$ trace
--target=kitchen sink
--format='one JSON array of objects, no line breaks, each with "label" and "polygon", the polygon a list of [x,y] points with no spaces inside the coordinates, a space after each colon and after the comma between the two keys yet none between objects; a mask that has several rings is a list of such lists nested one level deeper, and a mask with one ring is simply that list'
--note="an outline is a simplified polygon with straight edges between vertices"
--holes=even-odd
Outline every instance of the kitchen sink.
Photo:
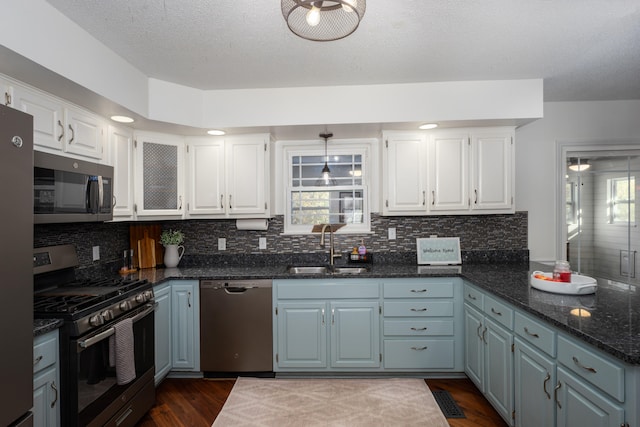
[{"label": "kitchen sink", "polygon": [[287,266],[287,272],[293,274],[324,274],[329,271],[328,267],[324,266]]},{"label": "kitchen sink", "polygon": [[288,266],[286,272],[292,274],[305,274],[309,275],[318,274],[351,275],[363,274],[369,270],[365,267],[337,266],[332,267],[330,266]]},{"label": "kitchen sink", "polygon": [[334,267],[332,271],[333,274],[342,274],[346,275],[353,274],[361,274],[366,272],[369,270],[365,267],[346,267],[340,266],[342,267]]}]

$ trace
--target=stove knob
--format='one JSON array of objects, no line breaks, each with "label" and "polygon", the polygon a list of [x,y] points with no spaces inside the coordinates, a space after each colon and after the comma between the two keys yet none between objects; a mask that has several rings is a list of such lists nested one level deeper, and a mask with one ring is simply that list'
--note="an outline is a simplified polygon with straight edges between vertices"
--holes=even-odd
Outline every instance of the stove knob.
[{"label": "stove knob", "polygon": [[119,307],[120,311],[125,312],[129,311],[131,309],[131,305],[129,301],[128,300],[126,301],[122,301],[119,305]]},{"label": "stove knob", "polygon": [[92,316],[89,320],[89,324],[92,326],[99,326],[104,324],[104,319],[102,315],[100,314],[99,314]]},{"label": "stove knob", "polygon": [[106,310],[104,310],[101,314],[102,318],[106,321],[113,320],[114,318],[114,314],[112,310],[108,309]]},{"label": "stove knob", "polygon": [[140,303],[141,304],[146,302],[147,300],[146,295],[143,293],[139,293],[135,298],[136,302]]},{"label": "stove knob", "polygon": [[154,295],[152,290],[148,290],[144,292],[145,296],[147,301],[153,299]]}]

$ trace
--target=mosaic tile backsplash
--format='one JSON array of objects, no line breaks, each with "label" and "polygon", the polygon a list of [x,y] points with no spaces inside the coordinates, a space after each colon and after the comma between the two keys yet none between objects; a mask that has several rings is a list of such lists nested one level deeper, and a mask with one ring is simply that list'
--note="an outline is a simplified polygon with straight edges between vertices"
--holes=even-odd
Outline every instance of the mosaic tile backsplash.
[{"label": "mosaic tile backsplash", "polygon": [[[517,212],[512,215],[482,215],[395,217],[385,217],[372,213],[372,234],[335,235],[335,250],[346,254],[363,239],[375,262],[416,264],[416,238],[434,235],[441,237],[460,237],[463,262],[528,262],[527,226],[528,222],[527,212]],[[235,220],[190,220],[161,222],[163,229],[180,229],[185,235],[185,254],[179,266],[242,265],[267,265],[271,263],[328,262],[328,248],[321,248],[319,235],[284,235],[284,216],[277,216],[269,220],[269,229],[265,231],[245,231],[236,229]],[[129,222],[99,223],[51,224],[34,225],[34,247],[64,244],[76,244],[80,265],[88,273],[96,269],[116,270],[120,267],[122,251],[129,247]],[[92,261],[92,246],[100,246],[100,261]],[[267,249],[260,250],[257,243],[260,236],[267,239]],[[223,251],[218,250],[218,238],[225,238],[227,250]],[[388,228],[396,228],[396,240],[388,240]],[[345,255],[338,263],[347,262]]]}]

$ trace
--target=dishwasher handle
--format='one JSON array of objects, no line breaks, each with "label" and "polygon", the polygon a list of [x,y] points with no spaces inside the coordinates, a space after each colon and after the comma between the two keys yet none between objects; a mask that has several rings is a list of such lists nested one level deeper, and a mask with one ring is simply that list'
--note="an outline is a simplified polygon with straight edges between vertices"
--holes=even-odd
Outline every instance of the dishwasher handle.
[{"label": "dishwasher handle", "polygon": [[226,294],[241,294],[245,292],[251,288],[243,287],[225,287],[223,288]]}]

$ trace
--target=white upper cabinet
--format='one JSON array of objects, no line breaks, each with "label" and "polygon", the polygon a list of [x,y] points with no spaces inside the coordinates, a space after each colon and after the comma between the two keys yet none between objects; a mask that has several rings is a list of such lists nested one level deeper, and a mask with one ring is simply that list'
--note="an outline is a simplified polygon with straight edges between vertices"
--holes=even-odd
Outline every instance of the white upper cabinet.
[{"label": "white upper cabinet", "polygon": [[427,139],[425,133],[391,132],[384,132],[382,144],[383,176],[383,186],[382,209],[383,215],[424,215],[428,212],[427,199]]},{"label": "white upper cabinet", "polygon": [[125,220],[132,219],[134,212],[133,208],[134,202],[133,198],[134,190],[133,183],[134,185],[133,172],[134,168],[133,161],[133,133],[131,129],[109,126],[108,137],[108,145],[111,151],[110,156],[110,160],[114,168],[114,173],[113,194],[114,198],[113,213],[114,220]]},{"label": "white upper cabinet", "polygon": [[471,206],[473,211],[483,210],[504,212],[505,211],[514,212],[515,208],[513,200],[514,177],[515,175],[513,169],[515,164],[512,129],[493,132],[487,131],[475,133],[471,135],[472,159],[471,167],[472,176],[473,200]]},{"label": "white upper cabinet", "polygon": [[151,216],[155,219],[161,218],[175,219],[183,216],[185,208],[184,185],[184,140],[179,136],[155,133],[140,132],[135,135],[134,149],[135,153],[135,179],[134,208],[137,218]]},{"label": "white upper cabinet", "polygon": [[187,217],[259,218],[266,218],[270,216],[269,198],[270,180],[269,155],[270,136],[266,134],[252,134],[224,137],[226,138],[193,138],[187,140],[189,195]]},{"label": "white upper cabinet", "polygon": [[512,127],[439,130],[427,133],[405,132],[384,132],[383,137],[383,215],[470,214],[511,213],[516,211],[513,199],[515,154],[513,143],[514,131]]},{"label": "white upper cabinet", "polygon": [[465,210],[469,208],[469,138],[467,133],[445,133],[433,135],[429,143],[429,156],[431,160],[429,164],[430,176],[430,211]]},{"label": "white upper cabinet", "polygon": [[103,156],[103,148],[107,137],[105,120],[96,115],[66,103],[58,99],[22,85],[16,84],[12,87],[13,91],[11,106],[29,114],[34,117],[34,144],[36,149],[52,152],[58,151],[87,158],[100,160]]}]

